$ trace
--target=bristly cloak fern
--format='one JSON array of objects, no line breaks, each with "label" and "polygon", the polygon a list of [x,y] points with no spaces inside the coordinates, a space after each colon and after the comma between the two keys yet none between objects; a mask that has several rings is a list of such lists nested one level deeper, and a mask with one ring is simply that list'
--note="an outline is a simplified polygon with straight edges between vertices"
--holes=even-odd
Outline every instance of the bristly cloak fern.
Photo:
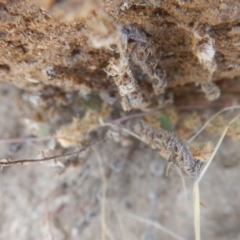
[{"label": "bristly cloak fern", "polygon": [[155,131],[153,128],[143,121],[140,121],[135,124],[134,128],[135,132],[141,136],[142,140],[154,149],[165,155],[169,156],[169,162],[177,163],[190,177],[196,178],[199,174],[203,165],[203,162],[199,160],[194,158],[186,143],[175,133],[163,130],[159,130]]}]

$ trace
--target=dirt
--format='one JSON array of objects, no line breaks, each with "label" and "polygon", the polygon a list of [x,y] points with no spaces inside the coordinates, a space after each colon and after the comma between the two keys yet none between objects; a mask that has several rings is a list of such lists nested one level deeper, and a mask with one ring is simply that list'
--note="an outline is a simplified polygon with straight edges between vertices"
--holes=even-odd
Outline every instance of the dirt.
[{"label": "dirt", "polygon": [[[159,239],[194,239],[192,196],[193,180],[176,165],[171,166],[168,176],[166,176],[167,160],[156,151],[152,150],[148,145],[118,129],[107,133],[111,127],[99,126],[102,121],[115,124],[117,119],[127,118],[131,120],[121,122],[123,127],[130,128],[134,121],[143,117],[153,128],[174,131],[186,141],[215,113],[225,107],[239,104],[240,88],[239,80],[240,74],[240,3],[233,1],[201,1],[179,0],[160,1],[156,0],[142,1],[138,0],[120,1],[73,0],[63,1],[31,1],[1,0],[0,8],[0,161],[8,161],[45,158],[51,156],[69,154],[86,146],[84,152],[39,163],[18,164],[2,168],[0,192],[0,239],[103,239],[117,240],[128,239],[154,240]],[[239,223],[240,219],[239,198],[239,143],[240,125],[238,120],[229,131],[200,185],[201,207],[201,239],[240,239]],[[138,89],[147,100],[147,109],[138,106],[128,113],[123,111],[122,99],[128,95],[122,95],[115,76],[109,76],[108,67],[113,57],[116,61],[122,58],[116,29],[121,26],[131,30],[127,45],[130,72]],[[156,62],[165,85],[161,93],[156,93],[153,83],[143,69],[145,65],[136,66],[131,58],[139,46],[149,52],[148,61]],[[239,110],[235,109],[212,121],[203,133],[197,138],[196,143],[210,143],[215,146],[223,129]],[[207,99],[201,87],[203,83],[210,83],[221,91],[218,98],[211,102]],[[215,56],[206,62],[199,58],[198,46],[208,43]],[[161,226],[175,233],[177,237],[165,232]],[[102,203],[105,192],[105,221]],[[135,114],[142,117],[132,119]],[[160,73],[155,69],[152,75]],[[10,138],[13,143],[6,143]],[[155,110],[163,106],[161,111]]]},{"label": "dirt", "polygon": [[[56,18],[53,11],[48,12],[43,6],[40,8],[31,1],[2,1],[1,6],[1,46],[0,51],[1,81],[12,82],[23,88],[34,89],[40,89],[45,85],[59,86],[77,90],[81,89],[100,90],[109,90],[115,86],[107,79],[103,68],[107,66],[109,59],[114,56],[114,52],[104,49],[96,50],[87,44],[86,31],[86,25],[83,20],[64,21],[62,17],[57,10],[69,6],[69,15],[78,16],[79,5],[66,1],[56,5]],[[239,4],[234,1],[227,1],[223,2],[215,1],[208,3],[204,1],[193,2],[187,1],[163,1],[154,3],[146,1],[132,1],[127,4],[128,8],[124,10],[120,8],[124,3],[120,1],[116,2],[106,1],[103,5],[116,22],[123,25],[130,24],[136,25],[147,34],[148,40],[157,50],[157,54],[166,73],[170,87],[190,83],[204,82],[208,75],[202,68],[191,51],[193,38],[192,33],[180,26],[192,27],[197,21],[199,34],[208,34],[215,40],[216,46],[218,68],[213,77],[214,81],[231,79],[240,76],[239,57],[239,10]],[[73,12],[72,5],[77,10]]]},{"label": "dirt", "polygon": [[[127,138],[121,143],[116,143],[110,140],[96,144],[97,154],[91,151],[81,154],[74,165],[74,157],[61,159],[66,167],[55,165],[54,161],[40,164],[18,165],[3,168],[1,172],[1,201],[1,230],[0,239],[101,239],[101,210],[100,197],[102,182],[101,169],[97,160],[98,154],[101,156],[107,177],[107,192],[106,213],[107,239],[175,239],[157,228],[136,220],[132,216],[153,221],[164,226],[184,239],[194,239],[192,200],[192,190],[193,180],[189,178],[175,166],[171,167],[168,177],[165,176],[167,161],[143,143],[131,138]],[[239,143],[227,137],[224,142],[200,186],[202,207],[201,206],[202,239],[239,239],[239,186],[238,188],[240,166],[238,149]],[[20,121],[28,116],[22,112],[30,112],[27,104],[21,104],[23,92],[7,84],[1,86],[1,92],[6,94],[1,96],[1,128],[1,138],[26,136],[34,130],[27,125],[23,125]],[[63,149],[57,146],[52,151],[50,141],[43,143],[33,143],[29,141],[25,141],[18,144],[1,144],[1,157],[8,157],[15,159],[34,158],[43,152],[48,156],[64,153]],[[206,132],[200,137],[200,141],[205,141],[210,139],[215,145],[220,135]],[[20,113],[14,108],[18,103],[24,107]],[[184,189],[181,176],[185,178],[187,196]],[[203,111],[211,113],[214,111],[210,109]],[[73,163],[67,166],[66,161]],[[20,128],[19,136],[16,134]],[[13,111],[7,111],[10,107]]]}]

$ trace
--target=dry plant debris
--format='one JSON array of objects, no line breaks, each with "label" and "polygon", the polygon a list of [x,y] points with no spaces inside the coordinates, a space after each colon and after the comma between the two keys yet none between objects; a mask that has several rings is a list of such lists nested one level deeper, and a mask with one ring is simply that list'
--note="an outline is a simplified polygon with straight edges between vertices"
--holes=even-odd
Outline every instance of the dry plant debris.
[{"label": "dry plant debris", "polygon": [[[210,122],[207,128],[210,131],[221,133],[227,124],[228,123],[228,119],[224,118],[221,116],[217,116],[214,120]],[[235,141],[240,141],[240,121],[239,119],[230,125],[230,126],[226,135],[230,137]]]},{"label": "dry plant debris", "polygon": [[107,105],[103,105],[99,111],[96,111],[88,109],[88,110],[85,115],[82,119],[77,118],[73,118],[72,123],[64,125],[59,129],[58,130],[56,134],[56,138],[63,148],[68,148],[72,146],[81,146],[86,144],[89,143],[89,136],[90,132],[99,128],[99,118],[104,118],[109,115],[110,110]]},{"label": "dry plant debris", "polygon": [[122,26],[121,30],[122,38],[116,43],[120,57],[116,60],[112,59],[106,70],[109,76],[113,76],[116,84],[118,86],[120,95],[122,96],[122,106],[125,111],[128,111],[132,109],[140,109],[144,110],[149,104],[146,97],[146,93],[144,89],[141,89],[133,75],[132,70],[134,66],[139,66],[143,74],[147,75],[149,80],[156,95],[163,94],[167,84],[165,77],[166,77],[165,73],[160,66],[158,60],[154,56],[154,49],[148,42],[146,34],[135,26],[127,25],[129,26]]},{"label": "dry plant debris", "polygon": [[[146,92],[139,85],[136,79],[134,78],[132,69],[135,65],[139,66],[143,74],[147,75],[149,80],[156,95],[163,93],[167,85],[165,72],[162,69],[158,61],[154,55],[154,49],[148,41],[146,34],[135,26],[131,25],[126,25],[124,26],[118,25],[109,17],[105,14],[102,16],[95,15],[88,24],[95,27],[91,27],[90,34],[87,34],[93,47],[97,48],[104,47],[108,48],[115,47],[119,55],[118,59],[110,58],[109,64],[105,70],[108,76],[114,77],[114,81],[118,88],[119,93],[122,98],[121,103],[124,111],[129,111],[132,109],[146,109],[149,104],[146,98]],[[103,23],[103,19],[105,20],[105,24]],[[95,20],[94,24],[91,22]],[[111,26],[108,29],[107,26]]]},{"label": "dry plant debris", "polygon": [[215,47],[214,49],[215,40],[212,38],[207,34],[203,37],[200,36],[198,32],[194,30],[193,33],[194,36],[193,41],[193,49],[192,47],[193,52],[197,57],[200,63],[204,68],[204,69],[208,70],[209,74],[207,81],[201,84],[202,91],[206,94],[206,98],[211,101],[215,100],[215,99],[219,98],[220,94],[220,90],[218,86],[214,83],[213,84],[212,79],[213,75],[217,68],[217,64],[215,60],[215,56],[216,52]]}]

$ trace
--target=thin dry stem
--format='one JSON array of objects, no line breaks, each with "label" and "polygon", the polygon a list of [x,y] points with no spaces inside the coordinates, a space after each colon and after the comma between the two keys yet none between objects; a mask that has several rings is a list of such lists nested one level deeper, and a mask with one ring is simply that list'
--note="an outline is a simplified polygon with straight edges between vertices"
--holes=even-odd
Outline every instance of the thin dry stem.
[{"label": "thin dry stem", "polygon": [[193,196],[194,212],[194,222],[195,236],[195,240],[199,240],[201,239],[200,230],[200,200],[199,185],[197,181],[194,183],[193,190]]},{"label": "thin dry stem", "polygon": [[112,120],[107,123],[117,123],[126,121],[130,119],[141,117],[145,116],[149,114],[157,114],[162,111],[165,107],[161,107],[161,108],[154,109],[146,112],[144,112],[133,114],[126,116],[113,120]]},{"label": "thin dry stem", "polygon": [[0,139],[0,144],[6,144],[19,143],[31,141],[32,142],[42,142],[50,140],[54,138],[54,136],[46,136],[42,137],[34,137],[18,138],[2,139]]},{"label": "thin dry stem", "polygon": [[114,239],[113,235],[109,229],[107,228],[106,230],[108,238],[111,240],[115,240],[115,237]]},{"label": "thin dry stem", "polygon": [[166,234],[169,235],[175,239],[179,240],[183,240],[185,239],[181,237],[176,234],[163,226],[159,223],[158,222],[154,222],[152,221],[138,216],[130,213],[126,213],[125,215],[139,222],[141,222],[154,227],[160,230]]},{"label": "thin dry stem", "polygon": [[194,218],[195,236],[195,240],[199,240],[201,239],[200,230],[200,201],[199,184],[200,182],[207,170],[216,154],[226,134],[231,124],[235,122],[240,116],[240,114],[239,114],[236,116],[230,121],[229,122],[225,128],[211,156],[204,168],[196,180],[195,179],[193,190],[194,202],[193,200],[194,208]]},{"label": "thin dry stem", "polygon": [[125,232],[126,232],[122,218],[119,216],[119,213],[116,208],[114,208],[115,214],[116,214],[120,229],[121,229],[121,233],[122,239],[126,239],[125,236]]},{"label": "thin dry stem", "polygon": [[168,162],[168,164],[165,172],[165,176],[168,177],[171,166],[173,163],[172,162]]},{"label": "thin dry stem", "polygon": [[[141,117],[151,114],[157,114],[166,108],[167,107],[160,107],[160,108],[148,110],[149,111],[134,114],[128,115],[117,119],[111,120],[107,123],[118,123],[126,121],[130,119]],[[176,108],[179,110],[185,110],[202,109],[208,107],[219,107],[228,106],[232,104],[232,101],[229,101],[225,102],[221,102],[205,104],[193,105],[177,106]]]},{"label": "thin dry stem", "polygon": [[177,171],[179,175],[183,186],[183,190],[186,198],[186,201],[188,201],[188,196],[186,184],[185,180],[181,171],[180,168],[175,165],[174,164],[176,171]]},{"label": "thin dry stem", "polygon": [[47,202],[46,201],[44,205],[45,215],[45,222],[48,238],[49,240],[53,240],[53,237],[51,225],[51,214],[48,210]]},{"label": "thin dry stem", "polygon": [[231,106],[223,109],[218,112],[211,117],[198,131],[197,133],[188,140],[188,143],[192,142],[206,127],[214,118],[223,112],[226,111],[233,109],[240,109],[240,105],[235,105],[237,106]]},{"label": "thin dry stem", "polygon": [[76,151],[78,152],[75,152],[67,154],[58,155],[50,157],[39,159],[29,159],[17,160],[11,161],[7,159],[3,159],[0,161],[0,165],[3,166],[7,166],[16,164],[20,164],[22,165],[28,163],[36,163],[52,160],[56,160],[54,159],[59,158],[72,155],[79,153],[81,151]]},{"label": "thin dry stem", "polygon": [[212,161],[220,146],[229,128],[231,124],[235,122],[240,116],[240,114],[239,114],[233,118],[227,125],[224,130],[215,148],[210,158],[204,168],[199,176],[196,180],[198,182],[200,182],[203,176],[207,170]]},{"label": "thin dry stem", "polygon": [[105,173],[104,174],[103,162],[102,158],[100,154],[97,149],[93,147],[94,148],[92,148],[97,158],[98,163],[101,175],[102,183],[101,203],[101,240],[106,240],[107,229],[106,218],[106,202],[107,184],[107,179]]},{"label": "thin dry stem", "polygon": [[[128,129],[125,128],[121,126],[121,130],[122,130],[132,136],[140,140],[141,141],[143,141],[141,137]],[[101,122],[100,124],[103,126],[108,126],[113,127],[117,124],[107,123],[106,123],[102,121]]]},{"label": "thin dry stem", "polygon": [[96,142],[94,144],[88,145],[81,149],[77,151],[65,154],[57,155],[50,157],[43,158],[39,159],[28,159],[16,160],[12,161],[8,159],[4,159],[0,160],[0,166],[3,167],[17,164],[21,164],[22,165],[28,163],[39,163],[52,160],[56,160],[55,159],[69,156],[73,155],[78,154],[85,150],[89,147],[95,144]]}]

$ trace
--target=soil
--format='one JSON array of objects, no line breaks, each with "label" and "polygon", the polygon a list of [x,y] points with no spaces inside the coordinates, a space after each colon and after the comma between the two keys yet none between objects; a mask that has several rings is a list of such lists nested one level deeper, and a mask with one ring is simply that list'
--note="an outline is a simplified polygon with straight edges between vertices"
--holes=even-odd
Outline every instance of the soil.
[{"label": "soil", "polygon": [[[164,94],[154,94],[153,88],[139,68],[132,69],[138,85],[149,98],[150,109],[155,109],[160,106],[165,108],[160,112],[143,116],[154,127],[177,132],[186,141],[215,113],[225,107],[238,104],[240,88],[240,3],[233,0],[225,1],[156,0],[142,1],[138,0],[120,1],[89,1],[77,0],[59,1],[1,0],[0,5],[0,159],[16,160],[21,159],[38,159],[58,155],[69,154],[79,149],[79,143],[65,147],[56,135],[61,128],[71,123],[73,118],[81,119],[80,125],[68,129],[67,137],[76,136],[81,129],[81,139],[94,146],[87,148],[81,153],[44,162],[3,167],[0,173],[1,184],[0,189],[0,239],[30,239],[82,239],[86,240],[105,239],[115,240],[132,239],[154,240],[159,239],[194,239],[192,196],[193,181],[176,165],[171,166],[168,176],[166,176],[167,161],[160,155],[146,144],[122,132],[113,139],[106,137],[109,127],[94,128],[95,118],[86,118],[88,113],[97,115],[97,119],[109,122],[136,114],[142,114],[141,110],[133,110],[128,113],[124,112],[121,105],[117,87],[112,77],[107,76],[106,69],[111,58],[119,59],[119,54],[114,45],[97,48],[90,42],[92,34],[97,36],[98,23],[104,20],[109,34],[113,26],[133,26],[146,36],[147,41],[166,76],[167,85]],[[225,139],[200,185],[201,207],[201,229],[202,239],[240,239],[239,176],[239,141],[240,127],[239,120]],[[212,79],[222,92],[219,99],[209,103],[199,85],[208,81],[210,72],[200,63],[194,50],[195,36],[196,31],[202,37],[207,35],[214,39],[216,70],[213,74]],[[222,115],[223,117],[214,122],[198,137],[196,142],[212,143],[215,147],[224,126],[240,110],[232,110]],[[106,238],[102,235],[103,223],[102,194],[104,185],[106,189]],[[162,229],[161,225],[175,233],[177,237],[167,233]],[[126,128],[135,121],[122,122]],[[155,225],[149,225],[147,221],[152,221]],[[12,139],[12,143],[7,143],[7,139]]]}]

